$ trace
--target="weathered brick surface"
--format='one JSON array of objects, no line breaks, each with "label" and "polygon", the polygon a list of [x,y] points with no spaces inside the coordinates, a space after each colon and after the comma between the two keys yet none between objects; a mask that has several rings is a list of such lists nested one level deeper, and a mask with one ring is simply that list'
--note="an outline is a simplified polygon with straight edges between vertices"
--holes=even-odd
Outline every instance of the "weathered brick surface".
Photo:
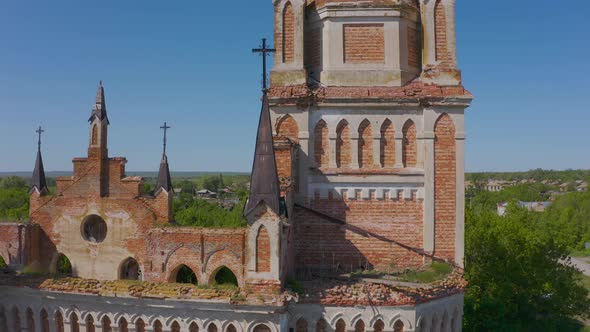
[{"label": "weathered brick surface", "polygon": [[337,127],[336,131],[337,135],[336,148],[336,163],[339,168],[343,168],[350,167],[352,162],[351,139],[350,126],[346,120],[342,120]]},{"label": "weathered brick surface", "polygon": [[444,257],[450,259],[454,259],[455,239],[456,209],[456,161],[455,130],[452,120],[449,115],[443,114],[438,120],[435,126],[435,255],[439,257]]},{"label": "weathered brick surface", "polygon": [[293,8],[290,2],[287,2],[283,11],[283,26],[282,41],[283,63],[292,63],[294,60],[294,15]]},{"label": "weathered brick surface", "polygon": [[314,159],[319,168],[328,167],[329,163],[329,146],[328,127],[324,120],[320,120],[316,125],[314,132]]},{"label": "weathered brick surface", "polygon": [[146,238],[137,239],[129,244],[138,254],[140,265],[145,266],[144,279],[150,281],[163,282],[175,280],[177,270],[182,264],[186,265],[194,271],[201,284],[213,281],[217,271],[224,266],[232,270],[241,284],[244,280],[245,229],[215,229],[167,227],[165,228],[154,228],[147,231]]},{"label": "weathered brick surface", "polygon": [[353,3],[354,6],[359,7],[370,7],[368,8],[376,7],[396,5],[402,4],[408,6],[419,8],[418,0],[369,0],[365,1],[353,0],[307,0],[307,5],[316,5],[319,9],[327,4],[342,3],[349,6],[351,5],[346,3]]},{"label": "weathered brick surface", "polygon": [[417,147],[416,134],[417,136],[416,126],[413,121],[409,120],[403,127],[403,161],[404,167],[416,167],[417,159]]},{"label": "weathered brick surface", "polygon": [[268,232],[266,228],[263,226],[259,229],[256,241],[256,272],[270,272],[271,267],[270,264],[271,255],[270,250],[270,240]]},{"label": "weathered brick surface", "polygon": [[383,24],[346,24],[343,26],[344,52],[344,63],[383,63],[385,59],[384,42],[384,28]]},{"label": "weathered brick surface", "polygon": [[408,102],[420,102],[425,100],[434,99],[438,101],[442,98],[463,98],[469,101],[473,98],[473,95],[461,85],[455,86],[447,86],[432,84],[428,84],[418,81],[413,81],[412,83],[399,87],[356,87],[332,86],[320,87],[312,89],[304,85],[284,86],[271,86],[269,93],[269,98],[276,99],[281,99],[282,105],[296,105],[299,100],[303,98],[309,98],[309,94],[313,94],[318,101],[325,100],[336,99],[340,100],[347,99],[361,99],[385,101],[386,100],[402,100]]},{"label": "weathered brick surface", "polygon": [[420,35],[420,32],[416,29],[412,27],[408,27],[407,37],[408,39],[408,65],[415,68],[421,68],[422,50],[422,43]]},{"label": "weathered brick surface", "polygon": [[[322,31],[320,27],[307,28],[304,40],[305,51],[304,54],[304,59],[306,67],[311,68],[316,68],[320,66],[322,61],[321,57],[322,35]],[[308,16],[313,14],[316,11],[313,9],[308,10]]]},{"label": "weathered brick surface", "polygon": [[435,7],[435,40],[436,44],[435,48],[436,52],[436,60],[440,61],[441,65],[446,66],[450,65],[452,58],[448,51],[447,38],[447,23],[446,18],[445,7],[441,0],[437,0]]},{"label": "weathered brick surface", "polygon": [[295,241],[296,249],[296,267],[300,270],[310,267],[339,268],[346,271],[359,269],[360,267],[371,268],[375,267],[386,270],[398,266],[414,266],[422,263],[422,257],[417,252],[422,248],[423,210],[423,201],[415,199],[409,200],[375,200],[352,200],[320,199],[316,198],[309,207],[314,210],[344,221],[346,225],[338,225],[299,207],[295,209],[296,231]]},{"label": "weathered brick surface", "polygon": [[290,139],[295,142],[297,142],[299,137],[299,130],[298,125],[295,119],[290,115],[286,115],[277,121],[276,130],[278,137],[286,137]]},{"label": "weathered brick surface", "polygon": [[360,125],[358,130],[359,132],[358,155],[360,168],[373,168],[373,133],[371,124],[368,120],[364,120]]},{"label": "weathered brick surface", "polygon": [[25,235],[26,230],[24,225],[19,223],[0,223],[0,255],[6,264],[21,264],[21,252],[24,247]]},{"label": "weathered brick surface", "polygon": [[388,118],[383,124],[381,128],[380,154],[380,158],[381,166],[385,168],[393,168],[395,165],[395,130],[392,122]]}]

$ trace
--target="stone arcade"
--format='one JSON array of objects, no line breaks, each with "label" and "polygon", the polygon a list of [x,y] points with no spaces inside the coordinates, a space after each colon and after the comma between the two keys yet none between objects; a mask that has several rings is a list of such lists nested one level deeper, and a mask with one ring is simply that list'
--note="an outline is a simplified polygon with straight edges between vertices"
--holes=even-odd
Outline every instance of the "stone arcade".
[{"label": "stone arcade", "polygon": [[[181,268],[190,268],[201,286],[213,283],[219,271],[232,271],[245,298],[238,300],[204,289],[201,297],[165,296],[155,298],[103,292],[91,289],[22,288],[1,284],[0,331],[258,331],[461,331],[463,292],[462,283],[413,289],[365,280],[337,277],[353,271],[416,268],[437,259],[453,263],[460,275],[464,248],[464,113],[473,96],[463,88],[456,62],[454,0],[273,0],[275,11],[275,57],[269,88],[263,95],[252,173],[250,197],[244,211],[249,226],[237,229],[175,227],[171,208],[173,196],[166,152],[162,154],[157,185],[153,195],[141,195],[142,178],[125,176],[126,158],[108,156],[108,120],[104,89],[100,83],[89,121],[88,155],[73,160],[73,176],[57,178],[57,193],[49,196],[39,147],[30,195],[30,223],[0,223],[0,254],[10,266],[53,273],[62,254],[72,262],[72,275],[88,280],[138,279],[156,284],[174,282]],[[287,280],[300,280],[307,295],[298,296],[283,289]]]}]

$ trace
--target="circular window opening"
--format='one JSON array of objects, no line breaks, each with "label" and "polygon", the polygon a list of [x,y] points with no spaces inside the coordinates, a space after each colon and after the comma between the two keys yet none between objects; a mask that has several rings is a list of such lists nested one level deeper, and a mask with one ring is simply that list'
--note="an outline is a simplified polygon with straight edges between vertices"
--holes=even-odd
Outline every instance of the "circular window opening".
[{"label": "circular window opening", "polygon": [[106,236],[107,231],[107,227],[106,223],[100,216],[94,215],[90,215],[84,219],[82,226],[82,236],[86,241],[94,243],[98,243],[103,242]]}]

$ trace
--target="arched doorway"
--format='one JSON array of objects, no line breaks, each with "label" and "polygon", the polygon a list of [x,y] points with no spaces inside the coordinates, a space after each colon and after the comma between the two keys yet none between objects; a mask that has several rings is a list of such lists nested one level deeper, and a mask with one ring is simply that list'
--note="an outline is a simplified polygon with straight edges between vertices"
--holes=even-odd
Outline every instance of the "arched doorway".
[{"label": "arched doorway", "polygon": [[253,332],[271,332],[271,329],[266,325],[262,324],[258,324],[253,330]]},{"label": "arched doorway", "polygon": [[86,332],[95,332],[94,317],[93,319],[92,315],[88,314],[86,317],[85,321],[86,327]]},{"label": "arched doorway", "polygon": [[145,324],[144,322],[141,318],[137,320],[135,324],[135,328],[136,332],[145,332]]},{"label": "arched doorway", "polygon": [[120,279],[125,280],[139,280],[139,277],[140,271],[138,262],[133,258],[126,258],[128,259],[124,260],[120,267],[119,276]]},{"label": "arched doorway", "polygon": [[218,285],[231,286],[238,286],[238,283],[237,278],[233,272],[228,268],[224,266],[223,266],[215,273],[213,282]]},{"label": "arched doorway", "polygon": [[57,258],[55,265],[55,271],[58,275],[67,276],[71,276],[72,274],[72,266],[70,261],[68,257],[62,253],[60,253]]},{"label": "arched doorway", "polygon": [[300,318],[296,323],[296,332],[307,332],[308,330],[308,325],[307,321],[303,318]]},{"label": "arched doorway", "polygon": [[55,317],[56,331],[59,332],[64,332],[64,322],[62,313],[58,310],[59,311],[56,311]]},{"label": "arched doorway", "polygon": [[198,280],[196,275],[192,269],[187,266],[183,264],[179,266],[178,266],[171,275],[171,279],[170,282],[183,283],[188,283],[196,285],[198,284]]},{"label": "arched doorway", "polygon": [[0,306],[0,330],[4,331],[8,331],[8,323],[6,314],[5,310],[3,306]]},{"label": "arched doorway", "polygon": [[218,328],[217,327],[214,323],[210,323],[207,329],[207,332],[218,332]]},{"label": "arched doorway", "polygon": [[163,328],[162,323],[158,320],[156,320],[153,325],[153,331],[156,332],[163,332]]},{"label": "arched doorway", "polygon": [[43,308],[40,313],[40,327],[42,332],[50,332],[49,321],[49,317],[47,311]]}]

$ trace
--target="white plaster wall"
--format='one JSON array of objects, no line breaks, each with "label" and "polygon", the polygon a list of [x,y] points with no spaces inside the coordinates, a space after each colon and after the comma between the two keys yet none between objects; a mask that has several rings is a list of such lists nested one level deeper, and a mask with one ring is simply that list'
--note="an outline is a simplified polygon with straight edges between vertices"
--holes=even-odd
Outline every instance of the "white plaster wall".
[{"label": "white plaster wall", "polygon": [[[272,332],[287,331],[295,327],[297,320],[303,318],[308,322],[308,332],[316,332],[315,326],[318,320],[325,319],[328,324],[328,331],[334,331],[336,323],[339,319],[344,319],[348,331],[353,331],[357,320],[363,320],[367,331],[372,331],[374,323],[380,319],[385,323],[385,331],[391,332],[396,321],[403,321],[405,332],[424,331],[431,331],[432,322],[438,327],[432,330],[443,332],[460,332],[462,323],[463,294],[453,295],[414,306],[359,306],[349,307],[291,303],[286,307],[235,305],[212,301],[166,300],[145,299],[56,293],[23,288],[0,286],[0,292],[3,296],[3,300],[0,304],[0,311],[4,311],[8,321],[8,326],[12,328],[14,321],[13,308],[17,307],[20,313],[21,330],[12,332],[40,332],[41,310],[45,309],[48,313],[50,332],[56,332],[55,313],[59,311],[64,319],[65,331],[70,331],[70,320],[72,312],[77,315],[81,331],[85,331],[85,320],[88,315],[92,315],[97,332],[101,327],[102,318],[108,316],[114,329],[123,317],[128,323],[129,331],[134,331],[134,323],[141,318],[145,322],[147,331],[153,331],[152,326],[157,319],[162,323],[164,331],[169,332],[173,323],[177,321],[182,331],[187,331],[191,323],[195,322],[200,331],[206,331],[210,323],[216,324],[220,332],[224,332],[231,323],[239,332],[252,332],[258,324],[265,324]],[[34,314],[35,329],[26,329],[26,312],[29,307]],[[450,324],[454,317],[454,325]]]},{"label": "white plaster wall", "polygon": [[[119,267],[124,260],[134,256],[125,247],[128,238],[134,236],[137,230],[136,223],[127,212],[120,210],[110,210],[104,214],[98,205],[88,205],[85,209],[76,214],[71,214],[70,209],[63,210],[68,213],[53,217],[54,231],[57,235],[56,242],[57,251],[67,256],[72,264],[72,268],[75,276],[107,280],[114,280],[119,278]],[[104,241],[100,243],[92,243],[85,240],[82,235],[82,225],[84,218],[93,214],[102,217],[107,225],[107,232]]]}]

